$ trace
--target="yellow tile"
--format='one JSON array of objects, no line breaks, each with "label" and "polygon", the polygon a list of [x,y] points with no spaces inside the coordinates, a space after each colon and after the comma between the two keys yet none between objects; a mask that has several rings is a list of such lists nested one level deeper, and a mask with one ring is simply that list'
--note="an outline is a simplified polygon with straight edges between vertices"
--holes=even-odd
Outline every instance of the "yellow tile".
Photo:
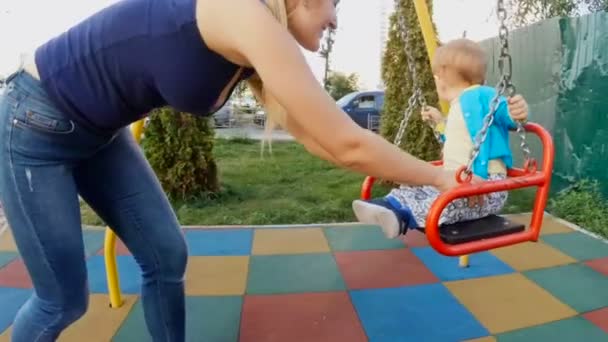
[{"label": "yellow tile", "polygon": [[[543,223],[541,229],[541,235],[545,235],[565,233],[570,233],[574,231],[572,229],[554,219],[551,215],[545,213],[543,216]],[[526,214],[504,215],[509,218],[509,219],[522,224],[525,224],[527,228],[529,227],[531,218],[531,214]]]},{"label": "yellow tile", "polygon": [[574,316],[577,314],[574,310],[561,302],[533,282],[526,278],[520,273],[450,282],[444,283],[454,295],[489,331],[493,335],[512,330],[524,328]]},{"label": "yellow tile", "polygon": [[16,252],[17,250],[15,243],[13,239],[12,234],[10,230],[6,230],[1,236],[0,234],[0,251],[9,251]]},{"label": "yellow tile", "polygon": [[[80,319],[63,332],[58,340],[60,342],[80,342],[84,340],[94,342],[104,342],[111,341],[113,337],[128,315],[134,304],[137,298],[136,296],[123,296],[124,305],[117,309],[110,309],[107,295],[99,294],[92,294],[90,298],[89,308],[86,314]],[[12,328],[8,328],[4,333],[0,335],[0,342],[9,342]]]},{"label": "yellow tile", "polygon": [[12,327],[10,327],[1,334],[0,335],[0,342],[10,342],[11,332]]},{"label": "yellow tile", "polygon": [[120,327],[128,315],[137,299],[137,296],[123,296],[123,305],[117,309],[110,308],[108,296],[104,294],[91,294],[89,309],[85,315],[63,332],[58,340],[60,342],[79,342],[84,340],[94,342],[100,342],[111,341],[116,332]]},{"label": "yellow tile", "polygon": [[487,336],[489,337],[485,337],[471,340],[463,341],[466,342],[494,342],[498,341],[493,337],[491,336]]},{"label": "yellow tile", "polygon": [[253,243],[252,254],[257,255],[286,254],[321,253],[330,251],[329,245],[321,228],[289,228],[287,229],[260,229],[255,231]]},{"label": "yellow tile", "polygon": [[577,260],[542,242],[527,242],[493,250],[491,253],[495,255],[517,271],[525,271],[535,269],[558,266],[576,262]]},{"label": "yellow tile", "polygon": [[203,257],[190,257],[188,263],[186,274],[186,294],[191,296],[214,295],[241,295],[245,293],[248,272],[249,256],[205,256]]}]

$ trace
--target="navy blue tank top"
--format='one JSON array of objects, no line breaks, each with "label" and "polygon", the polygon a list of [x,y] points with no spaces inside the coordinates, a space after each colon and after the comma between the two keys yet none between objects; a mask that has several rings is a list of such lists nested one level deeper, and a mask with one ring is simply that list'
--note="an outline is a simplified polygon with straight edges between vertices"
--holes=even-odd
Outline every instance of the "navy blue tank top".
[{"label": "navy blue tank top", "polygon": [[[81,120],[101,129],[116,129],[127,125],[143,117],[152,109],[166,105],[197,115],[210,115],[220,94],[240,68],[208,48],[198,30],[195,15],[196,0],[123,0],[98,12],[67,31],[47,42],[36,50],[35,59],[43,86],[61,110],[65,111],[77,121]],[[246,68],[240,79],[248,78],[254,71]]]}]

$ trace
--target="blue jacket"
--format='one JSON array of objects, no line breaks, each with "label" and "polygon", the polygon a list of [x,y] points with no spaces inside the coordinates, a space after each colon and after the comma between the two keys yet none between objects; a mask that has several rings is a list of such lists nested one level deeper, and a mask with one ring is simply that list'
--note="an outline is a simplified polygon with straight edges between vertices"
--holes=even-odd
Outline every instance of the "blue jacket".
[{"label": "blue jacket", "polygon": [[[495,115],[493,123],[490,127],[485,141],[480,148],[479,154],[473,164],[473,173],[482,178],[487,179],[488,175],[488,164],[490,160],[499,159],[503,161],[508,169],[512,166],[513,159],[509,144],[509,130],[516,128],[516,124],[511,118],[509,114],[505,97],[501,97]],[[475,137],[482,128],[484,123],[484,117],[489,113],[491,101],[496,94],[496,89],[488,86],[476,86],[466,90],[460,95],[459,100],[463,115],[465,121],[473,143],[475,142]]]}]

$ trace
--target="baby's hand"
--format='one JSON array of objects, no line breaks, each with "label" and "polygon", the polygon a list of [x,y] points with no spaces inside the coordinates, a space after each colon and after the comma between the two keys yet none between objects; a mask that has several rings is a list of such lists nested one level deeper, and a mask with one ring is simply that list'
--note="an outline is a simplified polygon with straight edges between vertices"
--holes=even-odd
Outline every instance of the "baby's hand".
[{"label": "baby's hand", "polygon": [[430,106],[426,106],[428,107],[422,109],[421,115],[424,121],[431,121],[436,124],[440,123],[444,119],[442,113],[436,108]]},{"label": "baby's hand", "polygon": [[508,99],[508,110],[511,117],[514,120],[526,121],[528,117],[528,105],[526,101],[523,96],[518,94]]}]

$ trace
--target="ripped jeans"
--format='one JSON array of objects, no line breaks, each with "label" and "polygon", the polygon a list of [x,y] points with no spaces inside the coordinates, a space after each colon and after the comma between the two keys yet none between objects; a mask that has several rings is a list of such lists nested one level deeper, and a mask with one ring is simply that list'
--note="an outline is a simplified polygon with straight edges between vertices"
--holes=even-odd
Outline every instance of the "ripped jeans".
[{"label": "ripped jeans", "polygon": [[127,246],[142,269],[142,299],[146,322],[154,341],[185,341],[185,321],[184,275],[187,261],[187,247],[177,219],[153,171],[127,128],[113,132],[104,132],[75,122],[52,103],[37,80],[23,70],[10,76],[4,94],[0,96],[0,199],[20,254],[27,268],[35,290],[30,298],[18,312],[13,325],[12,342],[55,341],[63,330],[81,317],[87,310],[89,296],[79,201],[79,196],[87,202]]}]

